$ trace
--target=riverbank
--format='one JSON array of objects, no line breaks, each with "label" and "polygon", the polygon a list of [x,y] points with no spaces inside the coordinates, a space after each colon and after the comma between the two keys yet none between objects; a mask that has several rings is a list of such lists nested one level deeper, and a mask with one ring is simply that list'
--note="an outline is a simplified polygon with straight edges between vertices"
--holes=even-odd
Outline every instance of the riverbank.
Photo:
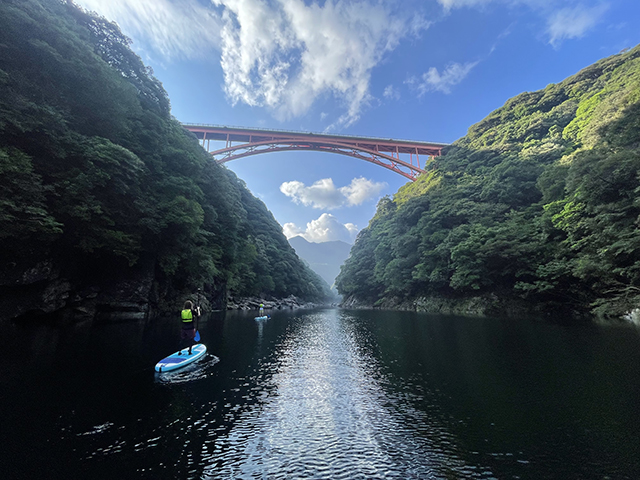
[{"label": "riverbank", "polygon": [[627,323],[640,326],[640,309],[636,309],[622,316],[600,317],[582,312],[575,311],[559,305],[553,311],[532,305],[523,300],[510,298],[493,293],[469,297],[451,298],[432,296],[424,296],[413,299],[402,299],[398,297],[386,298],[375,302],[363,302],[353,297],[346,298],[339,304],[339,308],[354,309],[364,309],[403,311],[413,311],[433,314],[448,315],[463,315],[483,317],[520,318],[526,317],[535,318],[556,319],[560,321],[582,321],[606,324],[619,323]]},{"label": "riverbank", "polygon": [[533,305],[521,299],[515,299],[507,296],[494,293],[490,294],[462,297],[423,296],[411,299],[395,297],[384,298],[375,302],[363,302],[352,296],[344,299],[339,306],[343,308],[354,309],[373,309],[422,312],[426,313],[448,315],[468,315],[484,317],[502,317],[511,318],[534,317],[545,317],[554,316],[582,320],[586,319],[593,320],[593,316],[586,315],[582,312],[573,311],[559,305],[552,311],[544,310],[539,306]]},{"label": "riverbank", "polygon": [[292,295],[285,298],[279,299],[271,297],[267,298],[255,297],[229,297],[227,300],[226,310],[256,310],[263,304],[265,310],[275,310],[305,308],[312,308],[320,305],[310,302],[305,302]]}]

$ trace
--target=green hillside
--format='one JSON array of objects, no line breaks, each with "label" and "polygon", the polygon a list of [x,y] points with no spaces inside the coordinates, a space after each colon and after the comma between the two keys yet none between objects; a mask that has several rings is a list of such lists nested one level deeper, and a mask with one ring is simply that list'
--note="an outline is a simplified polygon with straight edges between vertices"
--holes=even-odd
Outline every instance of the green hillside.
[{"label": "green hillside", "polygon": [[59,0],[6,0],[0,3],[0,260],[0,313],[7,317],[73,308],[108,308],[112,302],[149,302],[159,308],[174,308],[185,293],[204,286],[211,303],[224,304],[226,291],[238,295],[296,296],[317,302],[329,294],[328,286],[298,259],[272,215],[232,172],[212,162],[195,138],[171,116],[169,98],[159,82],[129,47],[130,42],[113,23],[84,12],[70,2]]},{"label": "green hillside", "polygon": [[418,180],[401,188],[393,198],[382,199],[368,227],[362,231],[337,281],[338,290],[355,303],[499,314],[539,311],[556,313],[618,315],[640,306],[640,68],[640,46],[632,50],[602,60],[562,82],[539,91],[520,94],[468,130],[468,134],[449,147],[441,157],[432,160]]}]

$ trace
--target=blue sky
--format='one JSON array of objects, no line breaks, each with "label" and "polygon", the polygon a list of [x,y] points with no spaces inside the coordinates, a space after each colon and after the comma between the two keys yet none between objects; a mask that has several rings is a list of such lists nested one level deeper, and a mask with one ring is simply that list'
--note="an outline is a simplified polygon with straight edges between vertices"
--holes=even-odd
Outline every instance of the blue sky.
[{"label": "blue sky", "polygon": [[[640,44],[640,2],[636,0],[336,0],[75,0],[77,4],[117,22],[145,63],[151,66],[169,94],[173,115],[182,122],[318,132],[449,143],[465,135],[468,128],[520,92],[537,90],[558,82],[602,58]],[[394,194],[408,179],[383,168],[361,160],[334,154],[289,152],[263,154],[226,163],[244,181],[253,193],[264,201],[289,236],[301,234],[310,241],[344,240],[351,243],[360,229],[366,227],[381,196]]]}]

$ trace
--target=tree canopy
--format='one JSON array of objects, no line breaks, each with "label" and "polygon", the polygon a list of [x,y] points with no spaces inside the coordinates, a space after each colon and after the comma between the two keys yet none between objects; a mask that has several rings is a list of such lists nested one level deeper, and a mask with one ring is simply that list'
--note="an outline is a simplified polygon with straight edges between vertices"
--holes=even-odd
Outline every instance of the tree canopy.
[{"label": "tree canopy", "polygon": [[602,60],[562,82],[536,92],[526,92],[514,98],[469,129],[468,134],[446,149],[441,157],[433,158],[417,181],[404,186],[391,198],[381,199],[375,217],[359,237],[337,281],[339,292],[363,302],[382,302],[392,297],[415,299],[425,296],[460,298],[478,295],[492,295],[525,303],[535,310],[583,312],[618,315],[640,306],[640,46],[628,51]]},{"label": "tree canopy", "polygon": [[89,281],[97,276],[115,278],[129,270],[151,264],[168,292],[188,291],[204,284],[222,285],[238,295],[296,295],[309,300],[320,300],[329,295],[329,287],[299,260],[270,212],[231,171],[216,164],[186,129],[170,113],[170,102],[162,85],[129,47],[131,41],[121,33],[117,25],[63,0],[7,0],[0,3],[0,217],[1,262],[33,264],[39,259],[54,258],[66,273]]}]

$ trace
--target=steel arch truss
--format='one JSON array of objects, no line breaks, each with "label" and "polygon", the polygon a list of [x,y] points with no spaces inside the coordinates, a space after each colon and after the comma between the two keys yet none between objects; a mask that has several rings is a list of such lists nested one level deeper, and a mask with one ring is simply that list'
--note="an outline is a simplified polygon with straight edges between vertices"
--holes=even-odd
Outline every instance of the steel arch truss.
[{"label": "steel arch truss", "polygon": [[[413,181],[425,170],[419,162],[422,155],[424,165],[429,157],[438,156],[445,144],[390,140],[362,137],[339,136],[298,132],[292,132],[195,125],[184,124],[185,128],[195,134],[203,146],[214,158],[220,164],[233,160],[264,153],[290,151],[316,151],[340,154],[367,161],[395,172]],[[227,142],[225,148],[210,151],[211,140]]]},{"label": "steel arch truss", "polygon": [[341,145],[337,143],[287,141],[283,139],[273,142],[262,142],[235,146],[210,152],[217,162],[221,164],[233,160],[262,153],[292,151],[316,151],[340,154],[364,160],[389,169],[414,181],[424,170],[416,166],[397,158],[377,152],[362,148],[357,148],[347,145]]}]

